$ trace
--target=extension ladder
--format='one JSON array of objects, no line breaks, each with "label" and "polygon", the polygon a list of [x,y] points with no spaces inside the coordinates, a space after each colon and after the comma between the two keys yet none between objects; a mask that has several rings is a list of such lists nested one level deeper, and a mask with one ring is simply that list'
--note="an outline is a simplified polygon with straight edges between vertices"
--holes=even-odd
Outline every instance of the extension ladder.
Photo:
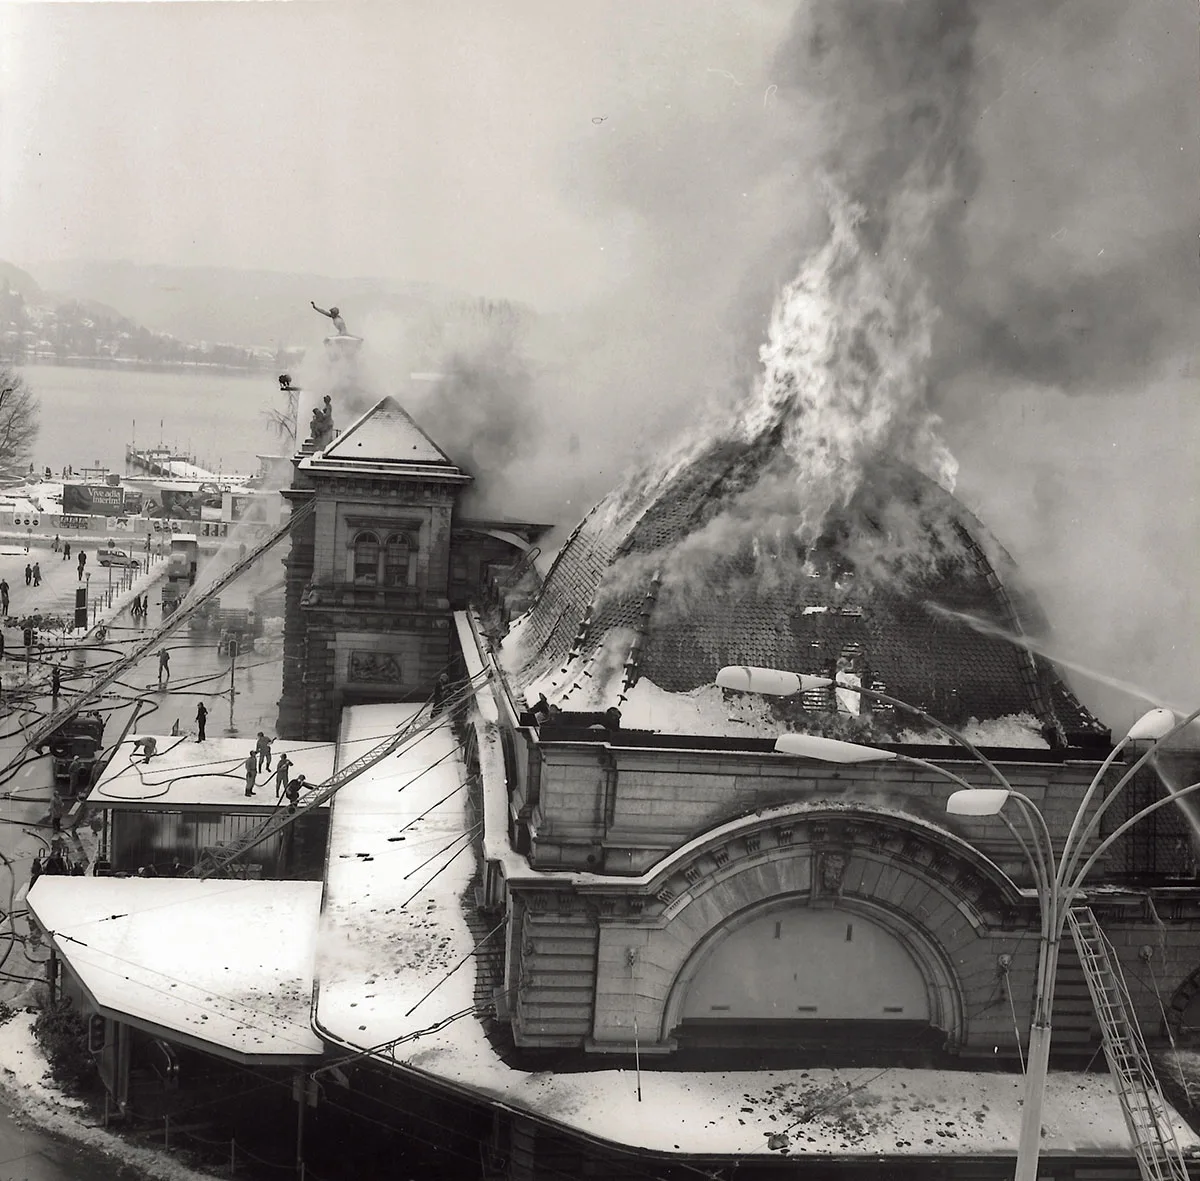
[{"label": "extension ladder", "polygon": [[1188,1172],[1164,1098],[1138,1026],[1125,981],[1115,954],[1090,908],[1078,907],[1068,910],[1068,920],[1101,1029],[1104,1049],[1143,1181],[1188,1181]]},{"label": "extension ladder", "polygon": [[237,876],[231,867],[246,853],[269,840],[302,817],[330,800],[342,787],[396,751],[407,742],[444,723],[459,703],[475,692],[477,685],[471,680],[444,704],[442,711],[435,715],[427,704],[402,728],[335,773],[292,810],[277,810],[259,825],[228,844],[206,850],[199,861],[185,876],[207,879],[216,876]]}]

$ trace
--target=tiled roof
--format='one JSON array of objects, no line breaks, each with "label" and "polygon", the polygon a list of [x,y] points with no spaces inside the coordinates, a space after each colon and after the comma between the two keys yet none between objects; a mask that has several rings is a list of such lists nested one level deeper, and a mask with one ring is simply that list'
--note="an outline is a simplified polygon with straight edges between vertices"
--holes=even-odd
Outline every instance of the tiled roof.
[{"label": "tiled roof", "polygon": [[[633,677],[645,676],[667,691],[685,692],[712,681],[722,665],[749,664],[818,673],[834,672],[840,658],[876,688],[923,708],[950,724],[1028,713],[1059,726],[1071,742],[1104,737],[1105,730],[1072,696],[1052,666],[1005,637],[1036,623],[1022,595],[1009,594],[987,554],[1003,553],[965,509],[936,485],[908,469],[886,468],[874,473],[856,501],[832,519],[822,540],[804,551],[773,521],[771,559],[762,560],[763,533],[747,518],[743,528],[722,529],[711,553],[690,553],[681,576],[680,547],[759,480],[794,477],[791,461],[770,438],[743,445],[723,440],[678,473],[641,495],[637,486],[622,486],[588,515],[563,547],[521,634],[527,663],[515,676],[519,687],[565,669],[572,659],[599,653],[606,641]],[[897,518],[927,553],[922,566],[910,563],[911,552],[893,553]],[[947,612],[969,616],[1005,633],[992,635]]]}]

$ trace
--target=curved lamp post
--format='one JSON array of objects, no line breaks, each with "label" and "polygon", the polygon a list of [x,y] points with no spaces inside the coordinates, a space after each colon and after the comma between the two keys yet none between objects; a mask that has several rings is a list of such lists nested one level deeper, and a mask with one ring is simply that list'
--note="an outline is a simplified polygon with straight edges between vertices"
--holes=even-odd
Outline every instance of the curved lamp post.
[{"label": "curved lamp post", "polygon": [[[975,788],[948,770],[925,760],[863,745],[804,734],[784,734],[776,740],[775,749],[781,753],[845,763],[890,759],[924,767],[961,785],[946,801],[947,813],[965,816],[998,816],[1014,836],[1030,864],[1036,885],[1040,917],[1039,959],[1027,1058],[1026,1086],[1015,1181],[1037,1181],[1042,1116],[1052,1034],[1052,1008],[1060,948],[1068,912],[1089,871],[1117,839],[1145,817],[1183,796],[1200,792],[1200,783],[1192,784],[1145,807],[1120,825],[1088,853],[1087,846],[1096,834],[1105,813],[1137,771],[1152,758],[1161,745],[1200,716],[1200,708],[1179,721],[1169,709],[1153,709],[1141,717],[1111,751],[1088,785],[1058,857],[1046,821],[1032,799],[1011,786],[1000,770],[965,737],[923,711],[896,698],[836,679],[747,666],[721,668],[715,682],[724,689],[787,696],[812,688],[839,687],[891,704],[926,720],[976,756],[998,782],[999,787]],[[1089,818],[1088,811],[1108,770],[1130,741],[1148,741],[1152,744],[1104,795]],[[1028,834],[1028,841],[1001,811],[1010,799],[1016,803]]]}]

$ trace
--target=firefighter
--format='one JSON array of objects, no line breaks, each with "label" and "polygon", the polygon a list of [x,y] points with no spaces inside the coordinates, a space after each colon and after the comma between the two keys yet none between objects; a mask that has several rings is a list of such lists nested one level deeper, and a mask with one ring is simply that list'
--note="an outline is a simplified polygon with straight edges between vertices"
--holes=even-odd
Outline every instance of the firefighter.
[{"label": "firefighter", "polygon": [[286,794],[289,804],[288,812],[293,814],[296,810],[301,790],[308,787],[305,776],[302,772],[287,784],[286,790]]}]

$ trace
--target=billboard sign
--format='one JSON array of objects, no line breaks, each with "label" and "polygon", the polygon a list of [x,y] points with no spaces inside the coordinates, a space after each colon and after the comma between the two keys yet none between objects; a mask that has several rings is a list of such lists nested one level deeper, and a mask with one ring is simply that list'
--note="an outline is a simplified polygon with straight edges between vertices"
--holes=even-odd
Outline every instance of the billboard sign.
[{"label": "billboard sign", "polygon": [[120,486],[67,484],[63,488],[63,513],[75,515],[121,515],[124,511],[124,491]]}]

